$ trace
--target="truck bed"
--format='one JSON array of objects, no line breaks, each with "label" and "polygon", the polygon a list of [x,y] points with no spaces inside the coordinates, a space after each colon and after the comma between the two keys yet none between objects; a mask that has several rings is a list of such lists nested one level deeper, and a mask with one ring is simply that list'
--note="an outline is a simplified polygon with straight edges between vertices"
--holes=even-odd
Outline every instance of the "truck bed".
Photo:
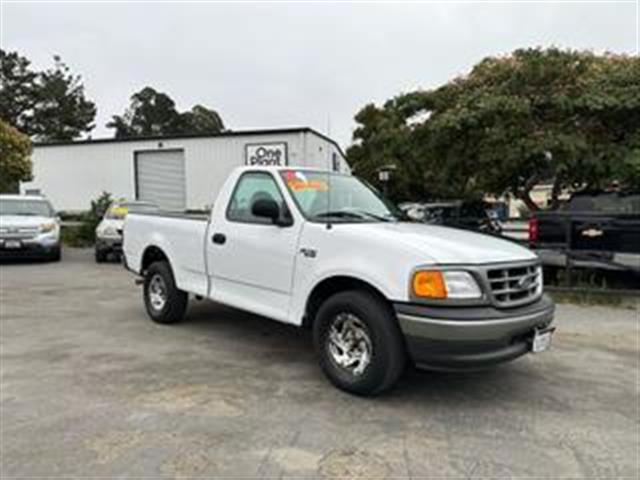
[{"label": "truck bed", "polygon": [[162,217],[167,217],[176,219],[193,220],[204,221],[208,221],[209,217],[209,213],[195,213],[187,212],[161,211],[155,212],[131,212],[130,216],[131,215],[149,216]]},{"label": "truck bed", "polygon": [[209,219],[208,215],[170,212],[146,212],[142,213],[132,213],[127,216],[124,228],[124,244],[123,249],[127,267],[138,274],[142,273],[144,266],[144,255],[149,249],[156,248],[173,260],[172,264],[176,283],[180,289],[202,295],[206,295],[208,290],[204,245]]}]

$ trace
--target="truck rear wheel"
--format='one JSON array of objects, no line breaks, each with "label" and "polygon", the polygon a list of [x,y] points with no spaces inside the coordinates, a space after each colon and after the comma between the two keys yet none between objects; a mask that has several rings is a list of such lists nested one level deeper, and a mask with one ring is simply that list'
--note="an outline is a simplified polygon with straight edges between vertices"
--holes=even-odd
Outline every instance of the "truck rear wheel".
[{"label": "truck rear wheel", "polygon": [[153,262],[145,274],[143,293],[146,310],[151,319],[155,322],[163,324],[169,324],[179,322],[184,316],[188,301],[188,294],[176,287],[174,278],[169,264],[165,261]]},{"label": "truck rear wheel", "polygon": [[314,323],[314,344],[322,370],[331,382],[340,389],[359,395],[376,395],[394,386],[404,370],[406,355],[402,338],[394,313],[384,301],[368,291],[353,290],[338,293],[332,296],[321,305]]}]

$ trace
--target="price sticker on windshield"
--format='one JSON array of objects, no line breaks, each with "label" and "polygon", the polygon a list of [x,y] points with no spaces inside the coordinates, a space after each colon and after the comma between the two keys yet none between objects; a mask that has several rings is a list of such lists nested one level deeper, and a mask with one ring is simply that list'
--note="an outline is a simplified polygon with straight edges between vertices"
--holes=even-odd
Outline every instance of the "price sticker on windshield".
[{"label": "price sticker on windshield", "polygon": [[293,191],[299,192],[304,191],[328,191],[329,187],[328,182],[322,179],[308,179],[302,172],[292,171],[284,171],[283,175],[288,187]]}]

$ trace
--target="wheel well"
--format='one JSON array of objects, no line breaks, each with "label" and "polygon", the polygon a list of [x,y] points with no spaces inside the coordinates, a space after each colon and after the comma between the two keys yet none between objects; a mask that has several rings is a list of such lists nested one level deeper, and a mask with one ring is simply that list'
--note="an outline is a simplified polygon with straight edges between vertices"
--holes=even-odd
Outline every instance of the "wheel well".
[{"label": "wheel well", "polygon": [[335,276],[324,280],[314,287],[307,301],[302,325],[306,328],[310,328],[318,310],[324,301],[334,294],[344,291],[353,290],[365,290],[377,296],[387,302],[386,297],[375,287],[367,282],[354,277],[344,276]]},{"label": "wheel well", "polygon": [[142,260],[141,270],[143,274],[144,274],[151,264],[157,261],[165,261],[169,262],[168,258],[164,252],[158,247],[154,246],[149,246],[145,251],[143,255]]}]

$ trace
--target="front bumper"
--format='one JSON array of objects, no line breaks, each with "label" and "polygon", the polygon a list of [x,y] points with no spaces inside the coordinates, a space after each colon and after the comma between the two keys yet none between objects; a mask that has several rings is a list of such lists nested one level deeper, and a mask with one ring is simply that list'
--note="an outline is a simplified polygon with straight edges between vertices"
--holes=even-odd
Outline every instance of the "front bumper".
[{"label": "front bumper", "polygon": [[122,238],[118,237],[96,237],[96,248],[100,250],[117,253],[122,253]]},{"label": "front bumper", "polygon": [[545,295],[534,303],[520,307],[501,309],[490,307],[438,307],[401,303],[393,304],[400,326],[404,334],[409,352],[417,366],[440,369],[452,370],[478,368],[514,359],[530,351],[532,339],[536,329],[545,329],[552,324],[555,309],[553,301]]},{"label": "front bumper", "polygon": [[45,258],[57,255],[60,251],[60,244],[59,239],[43,241],[31,240],[33,239],[19,241],[19,246],[10,248],[7,245],[17,240],[9,238],[7,243],[6,239],[0,239],[0,259],[41,258]]}]

